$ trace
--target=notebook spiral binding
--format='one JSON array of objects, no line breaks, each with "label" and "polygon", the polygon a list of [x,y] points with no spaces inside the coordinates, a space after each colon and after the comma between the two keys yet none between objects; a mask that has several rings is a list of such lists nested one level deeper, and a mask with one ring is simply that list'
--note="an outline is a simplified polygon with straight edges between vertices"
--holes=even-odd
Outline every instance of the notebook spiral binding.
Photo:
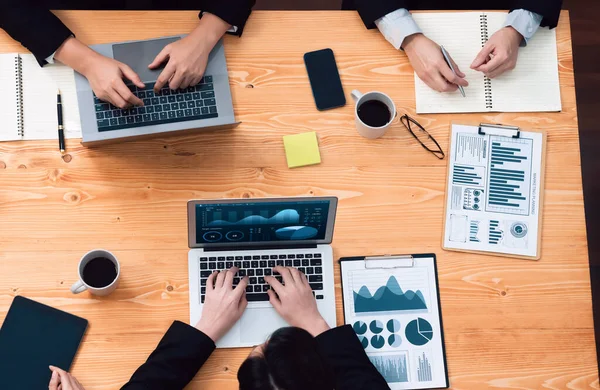
[{"label": "notebook spiral binding", "polygon": [[[491,79],[484,75],[484,85],[485,101],[486,109],[491,109],[493,108]],[[482,49],[489,39],[488,24],[488,18],[486,14],[481,14],[480,17],[481,39],[482,43]]]},{"label": "notebook spiral binding", "polygon": [[22,67],[22,59],[18,54],[15,59],[16,84],[16,89],[17,97],[16,95],[17,103],[17,132],[20,137],[24,136],[23,108],[23,90]]}]

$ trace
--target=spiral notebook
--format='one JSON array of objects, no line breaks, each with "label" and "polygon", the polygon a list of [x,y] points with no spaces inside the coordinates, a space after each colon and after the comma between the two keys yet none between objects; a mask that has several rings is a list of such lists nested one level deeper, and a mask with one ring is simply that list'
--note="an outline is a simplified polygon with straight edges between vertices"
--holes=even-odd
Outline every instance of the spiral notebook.
[{"label": "spiral notebook", "polygon": [[470,85],[465,88],[466,97],[462,97],[459,91],[451,93],[440,93],[431,89],[415,75],[416,108],[418,113],[510,112],[543,112],[562,111],[561,103],[558,67],[556,33],[556,29],[540,28],[526,46],[520,48],[516,68],[494,79],[487,78],[483,73],[470,69],[471,64],[492,34],[502,28],[507,16],[506,12],[460,12],[456,13],[415,13],[413,17],[427,37],[446,48],[465,76]]},{"label": "spiral notebook", "polygon": [[41,68],[33,55],[12,53],[0,55],[0,141],[31,140],[57,139],[57,109],[56,105],[57,91],[61,91],[63,106],[63,120],[66,138],[81,138],[81,128],[73,70],[61,64],[49,64]]}]

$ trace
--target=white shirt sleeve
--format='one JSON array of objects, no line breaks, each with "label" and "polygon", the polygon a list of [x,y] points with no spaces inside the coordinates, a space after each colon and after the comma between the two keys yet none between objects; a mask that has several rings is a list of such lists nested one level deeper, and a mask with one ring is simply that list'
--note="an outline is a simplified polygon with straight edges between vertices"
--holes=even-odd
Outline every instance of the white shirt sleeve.
[{"label": "white shirt sleeve", "polygon": [[[236,26],[232,26],[231,28],[226,31],[229,33],[237,33],[238,29],[238,27]],[[202,12],[202,15],[209,13],[207,12]]]},{"label": "white shirt sleeve", "polygon": [[45,58],[45,61],[49,64],[54,64],[54,56],[56,52],[55,52],[53,53],[49,56],[50,57]]},{"label": "white shirt sleeve", "polygon": [[391,43],[396,49],[401,49],[404,39],[409,36],[418,33],[422,33],[422,31],[414,20],[408,9],[401,8],[382,17],[374,22],[387,41]]},{"label": "white shirt sleeve", "polygon": [[509,13],[503,26],[504,27],[512,27],[524,37],[523,41],[521,42],[521,46],[526,46],[529,39],[532,38],[540,26],[543,16],[539,15],[539,14],[522,9],[518,9]]}]

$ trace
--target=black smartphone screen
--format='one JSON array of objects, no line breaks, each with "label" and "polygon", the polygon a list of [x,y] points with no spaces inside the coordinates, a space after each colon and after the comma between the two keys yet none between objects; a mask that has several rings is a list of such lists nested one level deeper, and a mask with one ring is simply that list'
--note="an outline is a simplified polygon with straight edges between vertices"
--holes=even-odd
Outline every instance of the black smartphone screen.
[{"label": "black smartphone screen", "polygon": [[304,59],[311,86],[318,111],[344,106],[346,101],[335,59],[332,49],[322,49],[324,50],[315,51],[304,54]]}]

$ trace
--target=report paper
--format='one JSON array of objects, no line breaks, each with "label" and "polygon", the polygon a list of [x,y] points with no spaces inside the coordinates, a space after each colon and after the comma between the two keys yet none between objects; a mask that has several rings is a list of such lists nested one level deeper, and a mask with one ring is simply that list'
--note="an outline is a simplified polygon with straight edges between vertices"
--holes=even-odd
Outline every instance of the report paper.
[{"label": "report paper", "polygon": [[452,131],[449,162],[450,166],[447,188],[444,248],[449,249],[492,252],[519,256],[538,257],[538,244],[540,213],[540,200],[542,177],[542,159],[544,134],[535,132],[520,132],[518,139],[509,134],[505,136],[494,133],[478,134],[478,126],[452,125]]},{"label": "report paper", "polygon": [[341,268],[345,322],[351,325],[369,358],[385,379],[392,390],[401,389],[424,389],[445,388],[449,386],[448,382],[443,340],[434,255],[415,255],[413,259],[398,259],[366,260],[362,258],[341,259]]}]

